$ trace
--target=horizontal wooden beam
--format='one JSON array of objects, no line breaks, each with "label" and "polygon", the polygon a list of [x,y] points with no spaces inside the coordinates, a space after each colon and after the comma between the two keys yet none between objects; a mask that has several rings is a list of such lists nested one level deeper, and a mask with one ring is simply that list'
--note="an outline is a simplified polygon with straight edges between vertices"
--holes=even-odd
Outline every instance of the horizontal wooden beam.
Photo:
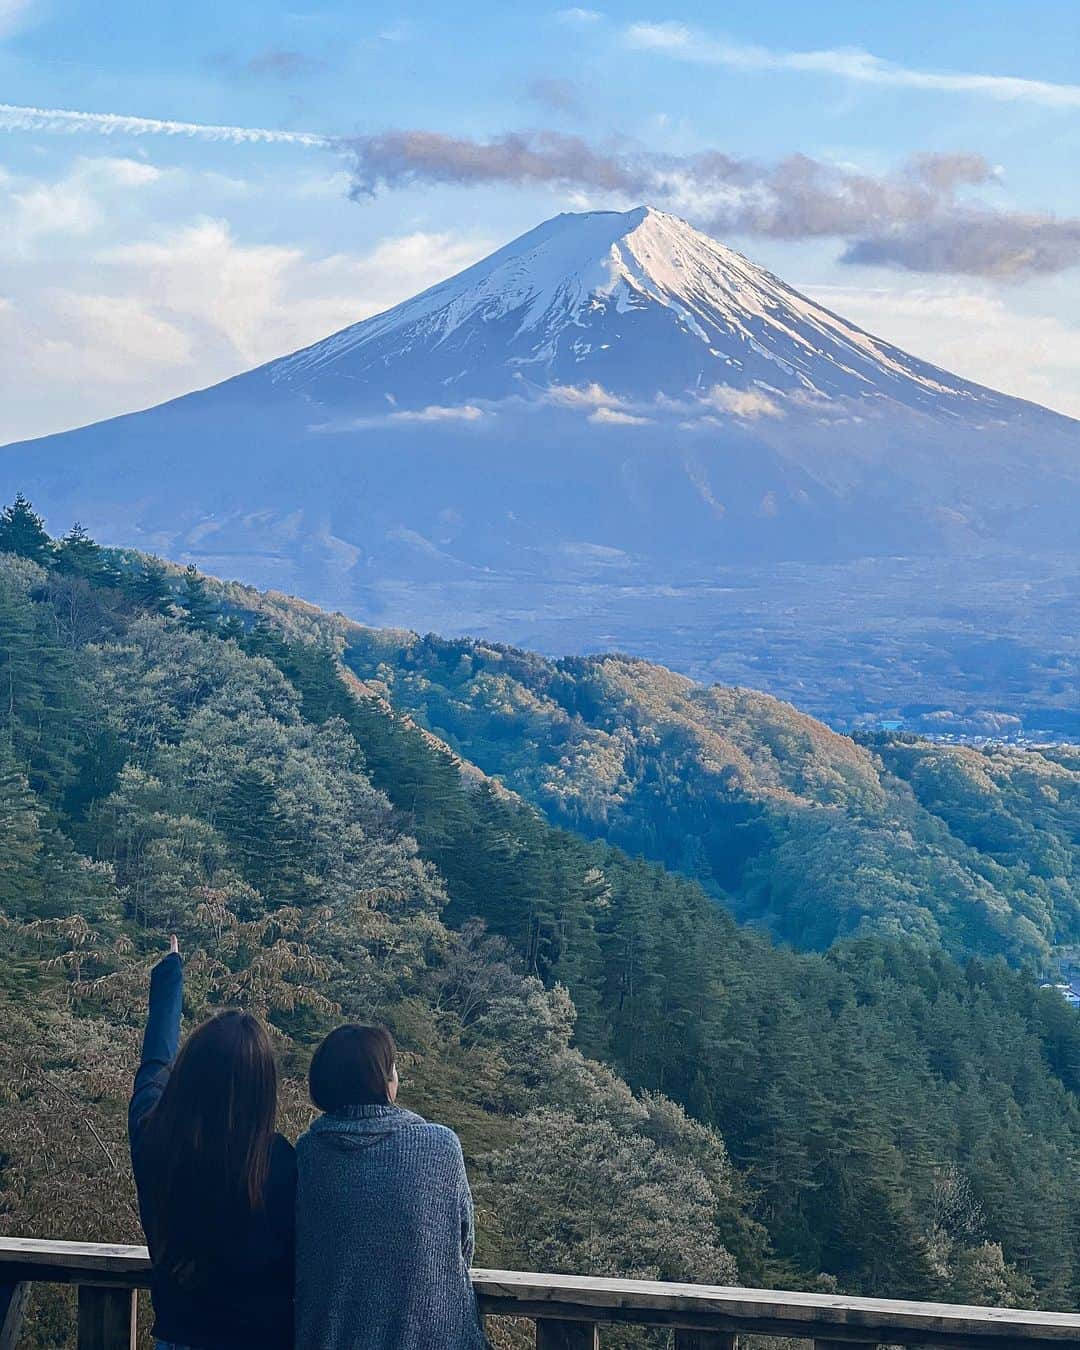
[{"label": "horizontal wooden beam", "polygon": [[[847,1348],[885,1344],[951,1347],[956,1350],[1080,1350],[1080,1315],[1074,1314],[850,1297],[840,1295],[480,1269],[471,1274],[482,1311],[548,1322],[575,1322],[587,1325],[610,1322],[663,1326],[724,1337],[744,1332],[811,1340]],[[0,1282],[59,1282],[132,1289],[146,1286],[151,1265],[145,1247],[0,1237]]]},{"label": "horizontal wooden beam", "polygon": [[[131,1288],[144,1287],[148,1282],[151,1265],[146,1246],[70,1242],[61,1240],[0,1237],[0,1280],[26,1279],[38,1282],[113,1284]],[[15,1277],[9,1271],[23,1272]]]},{"label": "horizontal wooden beam", "polygon": [[1019,1350],[1050,1345],[1080,1350],[1080,1315],[853,1297],[798,1292],[475,1269],[473,1284],[486,1311],[538,1318],[606,1322],[629,1322],[709,1331],[748,1332],[813,1340],[833,1340],[849,1348],[880,1343],[950,1346],[963,1350]]}]

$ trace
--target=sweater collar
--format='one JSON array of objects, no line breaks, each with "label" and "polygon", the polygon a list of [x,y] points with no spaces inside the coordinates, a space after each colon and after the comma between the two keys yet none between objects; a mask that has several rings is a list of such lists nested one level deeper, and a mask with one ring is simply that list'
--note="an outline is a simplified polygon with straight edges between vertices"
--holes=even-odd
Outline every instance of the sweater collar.
[{"label": "sweater collar", "polygon": [[358,1120],[391,1118],[403,1109],[391,1103],[369,1103],[346,1106],[337,1111],[328,1114],[332,1119],[347,1120]]},{"label": "sweater collar", "polygon": [[381,1103],[352,1106],[337,1112],[324,1114],[316,1119],[309,1130],[316,1133],[382,1134],[409,1126],[425,1123],[424,1118],[404,1108],[390,1104]]}]

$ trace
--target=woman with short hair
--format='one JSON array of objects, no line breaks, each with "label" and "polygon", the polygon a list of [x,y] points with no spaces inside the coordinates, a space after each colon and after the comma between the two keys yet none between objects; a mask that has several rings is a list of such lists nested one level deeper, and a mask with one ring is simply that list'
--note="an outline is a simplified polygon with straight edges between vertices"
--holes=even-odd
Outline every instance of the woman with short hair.
[{"label": "woman with short hair", "polygon": [[384,1027],[346,1025],[332,1032],[317,1049],[309,1070],[312,1102],[324,1112],[298,1142],[296,1318],[297,1345],[307,1350],[478,1350],[486,1345],[469,1273],[474,1243],[473,1206],[460,1143],[455,1133],[396,1105],[398,1078],[394,1040]]},{"label": "woman with short hair", "polygon": [[296,1157],[291,1145],[275,1131],[278,1072],[267,1030],[255,1016],[239,1011],[220,1012],[193,1031],[178,1054],[183,990],[183,968],[175,936],[168,954],[151,972],[148,1020],[129,1110],[129,1135],[140,1213],[152,1260],[151,1291],[155,1316],[153,1332],[159,1347],[187,1347],[191,1350],[292,1350]]}]

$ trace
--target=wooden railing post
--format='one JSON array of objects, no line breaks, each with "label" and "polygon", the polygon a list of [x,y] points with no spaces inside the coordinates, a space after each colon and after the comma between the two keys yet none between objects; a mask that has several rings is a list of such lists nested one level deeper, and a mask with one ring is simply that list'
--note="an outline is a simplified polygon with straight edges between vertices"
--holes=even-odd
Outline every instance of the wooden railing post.
[{"label": "wooden railing post", "polygon": [[31,1287],[27,1281],[18,1283],[0,1285],[0,1350],[14,1350],[18,1342]]},{"label": "wooden railing post", "polygon": [[136,1289],[80,1285],[78,1289],[78,1350],[136,1350]]},{"label": "wooden railing post", "polygon": [[598,1326],[594,1323],[554,1319],[536,1319],[536,1350],[599,1350]]},{"label": "wooden railing post", "polygon": [[739,1338],[735,1333],[701,1331],[686,1329],[677,1329],[675,1333],[675,1350],[738,1350]]}]

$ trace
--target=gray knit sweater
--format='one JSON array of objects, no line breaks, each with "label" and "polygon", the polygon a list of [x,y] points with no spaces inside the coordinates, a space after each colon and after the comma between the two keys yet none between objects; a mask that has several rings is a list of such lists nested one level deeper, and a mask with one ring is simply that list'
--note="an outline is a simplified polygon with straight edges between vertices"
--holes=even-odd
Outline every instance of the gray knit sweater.
[{"label": "gray knit sweater", "polygon": [[296,1226],[296,1350],[479,1350],[486,1345],[468,1271],[474,1246],[473,1207],[459,1140],[452,1131],[396,1106],[376,1104],[318,1118],[297,1143],[298,1184]]}]

